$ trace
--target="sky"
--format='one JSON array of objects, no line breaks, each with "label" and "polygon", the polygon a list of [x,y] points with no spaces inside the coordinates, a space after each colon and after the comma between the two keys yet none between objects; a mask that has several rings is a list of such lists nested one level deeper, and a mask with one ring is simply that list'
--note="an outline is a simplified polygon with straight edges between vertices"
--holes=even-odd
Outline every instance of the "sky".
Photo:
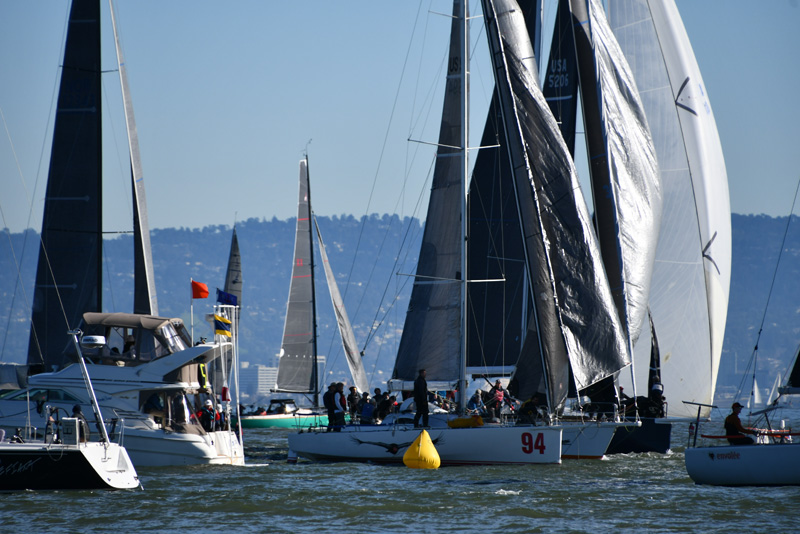
[{"label": "sky", "polygon": [[[287,219],[296,213],[298,160],[308,151],[314,212],[322,216],[379,213],[424,216],[433,150],[428,144],[437,139],[443,89],[444,59],[448,43],[450,2],[446,0],[404,1],[308,1],[117,0],[116,5],[139,136],[151,228],[223,226],[248,218]],[[676,0],[710,96],[726,160],[733,213],[787,216],[798,179],[800,52],[800,0]],[[65,0],[3,0],[0,4],[0,194],[1,226],[17,232],[29,227],[39,230],[52,132],[52,120],[69,3]],[[107,5],[104,1],[104,70],[104,123],[106,192],[106,231],[130,230],[130,191],[124,122]],[[493,84],[480,18],[473,23],[472,108],[478,127],[473,126],[472,146],[477,146]],[[480,2],[470,1],[474,13]]]}]

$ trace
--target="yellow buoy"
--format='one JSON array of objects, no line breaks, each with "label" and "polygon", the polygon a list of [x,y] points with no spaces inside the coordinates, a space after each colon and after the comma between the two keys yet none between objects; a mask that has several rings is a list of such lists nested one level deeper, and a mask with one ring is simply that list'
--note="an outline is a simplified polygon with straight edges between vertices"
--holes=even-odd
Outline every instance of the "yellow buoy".
[{"label": "yellow buoy", "polygon": [[439,456],[427,431],[423,429],[420,434],[408,448],[403,457],[403,461],[405,465],[412,468],[431,469],[436,469],[442,464]]}]

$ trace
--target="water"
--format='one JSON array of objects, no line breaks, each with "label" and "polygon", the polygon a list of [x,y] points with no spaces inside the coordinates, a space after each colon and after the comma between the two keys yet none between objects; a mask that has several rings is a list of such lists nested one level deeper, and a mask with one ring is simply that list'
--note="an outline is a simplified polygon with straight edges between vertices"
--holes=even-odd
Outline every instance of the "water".
[{"label": "water", "polygon": [[144,491],[23,492],[0,495],[0,532],[131,532],[206,531],[301,533],[459,532],[463,533],[584,532],[671,532],[796,531],[800,510],[800,487],[769,488],[725,488],[696,486],[686,474],[683,457],[688,425],[675,424],[672,454],[615,455],[601,461],[565,461],[561,465],[531,466],[451,467],[435,470],[414,470],[399,466],[341,463],[329,464],[300,462],[296,465],[286,464],[287,430],[249,430],[245,437],[248,466],[144,468],[138,469]]}]

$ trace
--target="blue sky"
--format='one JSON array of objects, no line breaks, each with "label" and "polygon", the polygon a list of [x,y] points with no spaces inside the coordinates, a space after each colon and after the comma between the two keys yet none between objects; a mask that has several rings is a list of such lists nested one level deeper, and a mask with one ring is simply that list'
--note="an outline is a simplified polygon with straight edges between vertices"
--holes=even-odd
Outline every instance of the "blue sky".
[{"label": "blue sky", "polygon": [[[449,24],[450,2],[445,0],[386,2],[257,1],[117,0],[117,8],[139,134],[151,227],[198,227],[254,217],[286,219],[296,213],[297,164],[308,142],[314,209],[320,215],[388,213],[411,215],[426,190],[433,149],[407,140],[433,141],[437,138]],[[787,215],[800,171],[797,164],[800,116],[797,92],[800,85],[800,7],[797,0],[676,0],[709,91],[726,159],[733,212]],[[16,231],[39,227],[63,37],[68,1],[3,0],[0,4],[0,109],[5,117],[0,144],[1,226]],[[107,196],[120,206],[105,209],[107,230],[129,230],[130,216],[126,142],[116,73],[108,73],[105,80]],[[493,84],[478,20],[473,30],[476,52],[472,68],[473,139],[476,144]],[[109,31],[104,37],[104,68],[116,68]],[[105,23],[111,27],[104,2]]]}]

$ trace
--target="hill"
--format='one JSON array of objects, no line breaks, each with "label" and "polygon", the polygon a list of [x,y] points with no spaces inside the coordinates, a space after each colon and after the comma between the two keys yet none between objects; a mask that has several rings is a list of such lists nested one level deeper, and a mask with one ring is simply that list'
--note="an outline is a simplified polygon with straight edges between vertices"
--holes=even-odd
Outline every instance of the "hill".
[{"label": "hill", "polygon": [[[364,361],[371,383],[385,383],[391,370],[410,294],[410,278],[397,273],[413,273],[422,225],[417,219],[373,215],[361,220],[346,216],[318,219],[359,344],[363,344],[371,331],[375,333],[365,350]],[[273,365],[280,347],[294,242],[294,219],[280,220],[252,219],[236,224],[242,255],[244,287],[240,345],[242,361]],[[738,387],[746,373],[759,330],[787,218],[733,215],[733,260],[729,312],[718,385],[721,392]],[[151,235],[160,315],[180,317],[190,324],[190,279],[207,283],[210,289],[223,286],[231,233],[230,226],[211,226],[200,229],[176,228],[152,230]],[[758,380],[762,387],[770,387],[778,374],[783,372],[796,351],[800,337],[800,257],[800,232],[792,221],[759,345]],[[37,233],[30,231],[10,235],[0,245],[0,362],[24,362],[27,348]],[[107,311],[129,311],[132,306],[132,236],[122,235],[105,240],[106,282],[104,300]],[[346,379],[346,369],[324,278],[321,272],[317,277],[319,350],[328,357],[329,378]],[[194,301],[195,338],[211,334],[203,319],[213,305],[211,299]]]}]

